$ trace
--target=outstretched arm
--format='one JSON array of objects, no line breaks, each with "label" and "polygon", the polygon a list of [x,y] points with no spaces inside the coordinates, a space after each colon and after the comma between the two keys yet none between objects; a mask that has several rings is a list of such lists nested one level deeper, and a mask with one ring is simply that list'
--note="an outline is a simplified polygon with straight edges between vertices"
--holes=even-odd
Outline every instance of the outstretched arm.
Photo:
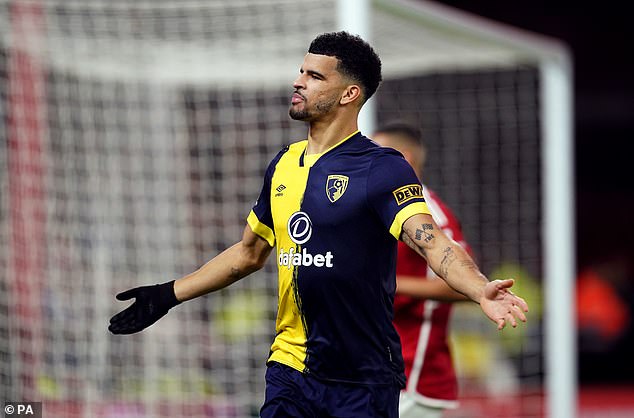
[{"label": "outstretched arm", "polygon": [[118,300],[126,300],[135,299],[134,303],[110,319],[109,330],[115,334],[130,334],[138,332],[152,325],[166,314],[170,309],[184,301],[221,289],[229,285],[262,267],[272,248],[266,240],[253,233],[250,227],[246,226],[241,241],[221,253],[194,272],[182,278],[157,285],[143,286],[127,290],[116,296]]},{"label": "outstretched arm", "polygon": [[182,302],[221,289],[258,270],[263,266],[272,249],[266,240],[252,232],[251,228],[247,225],[244,230],[242,240],[213,258],[196,271],[175,281],[174,286],[174,292],[178,301]]},{"label": "outstretched arm", "polygon": [[418,214],[411,217],[404,222],[400,239],[426,259],[430,267],[454,289],[468,297],[479,304],[486,315],[502,329],[509,322],[513,327],[517,327],[517,319],[526,322],[525,312],[528,312],[528,306],[523,299],[513,294],[509,289],[514,283],[513,279],[489,281],[480,271],[478,267],[465,250],[453,240],[449,239],[436,224],[430,215]]}]

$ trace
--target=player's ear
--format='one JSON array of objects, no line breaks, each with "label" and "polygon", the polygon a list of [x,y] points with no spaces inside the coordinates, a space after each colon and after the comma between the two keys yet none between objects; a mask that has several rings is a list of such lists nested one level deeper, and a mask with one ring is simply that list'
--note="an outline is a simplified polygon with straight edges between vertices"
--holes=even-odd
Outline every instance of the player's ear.
[{"label": "player's ear", "polygon": [[361,100],[361,88],[355,84],[351,84],[346,87],[340,99],[340,103],[342,105],[354,102],[356,100]]}]

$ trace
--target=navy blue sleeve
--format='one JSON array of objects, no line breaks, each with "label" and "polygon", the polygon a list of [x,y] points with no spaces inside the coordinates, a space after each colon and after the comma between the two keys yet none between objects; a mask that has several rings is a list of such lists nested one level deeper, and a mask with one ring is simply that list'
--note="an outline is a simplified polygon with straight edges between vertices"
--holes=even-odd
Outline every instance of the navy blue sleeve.
[{"label": "navy blue sleeve", "polygon": [[413,215],[420,213],[430,214],[425,201],[422,186],[413,169],[405,159],[399,153],[385,149],[372,162],[368,177],[367,194],[369,203],[384,225],[397,240],[400,236],[403,222]]},{"label": "navy blue sleeve", "polygon": [[252,209],[247,219],[247,222],[254,233],[267,240],[270,246],[274,246],[275,242],[274,227],[270,202],[272,178],[278,162],[281,157],[289,148],[285,146],[276,156],[269,165],[265,173],[264,180],[261,192]]}]

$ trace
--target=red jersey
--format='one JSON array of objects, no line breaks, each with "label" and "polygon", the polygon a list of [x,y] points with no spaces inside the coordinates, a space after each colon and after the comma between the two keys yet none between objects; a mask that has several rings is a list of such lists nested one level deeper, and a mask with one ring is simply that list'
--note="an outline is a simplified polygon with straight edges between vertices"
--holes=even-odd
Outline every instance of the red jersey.
[{"label": "red jersey", "polygon": [[[430,406],[444,408],[457,408],[457,380],[448,343],[448,326],[450,317],[451,303],[420,299],[397,294],[394,303],[394,324],[401,338],[407,381],[406,391],[419,402]],[[425,196],[427,204],[435,221],[444,232],[469,251],[457,219],[450,210],[433,191],[425,188]],[[399,241],[396,274],[401,275],[420,277],[421,280],[440,280],[427,265],[426,261],[403,242]]]}]

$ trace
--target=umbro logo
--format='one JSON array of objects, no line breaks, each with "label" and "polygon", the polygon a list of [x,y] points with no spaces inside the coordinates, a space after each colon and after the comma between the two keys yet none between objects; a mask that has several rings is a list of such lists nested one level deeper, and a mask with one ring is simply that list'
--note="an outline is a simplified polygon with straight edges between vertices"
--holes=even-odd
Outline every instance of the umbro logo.
[{"label": "umbro logo", "polygon": [[286,186],[282,184],[280,184],[276,189],[277,192],[279,192],[275,194],[276,197],[281,196],[283,195],[282,191],[286,189]]}]

